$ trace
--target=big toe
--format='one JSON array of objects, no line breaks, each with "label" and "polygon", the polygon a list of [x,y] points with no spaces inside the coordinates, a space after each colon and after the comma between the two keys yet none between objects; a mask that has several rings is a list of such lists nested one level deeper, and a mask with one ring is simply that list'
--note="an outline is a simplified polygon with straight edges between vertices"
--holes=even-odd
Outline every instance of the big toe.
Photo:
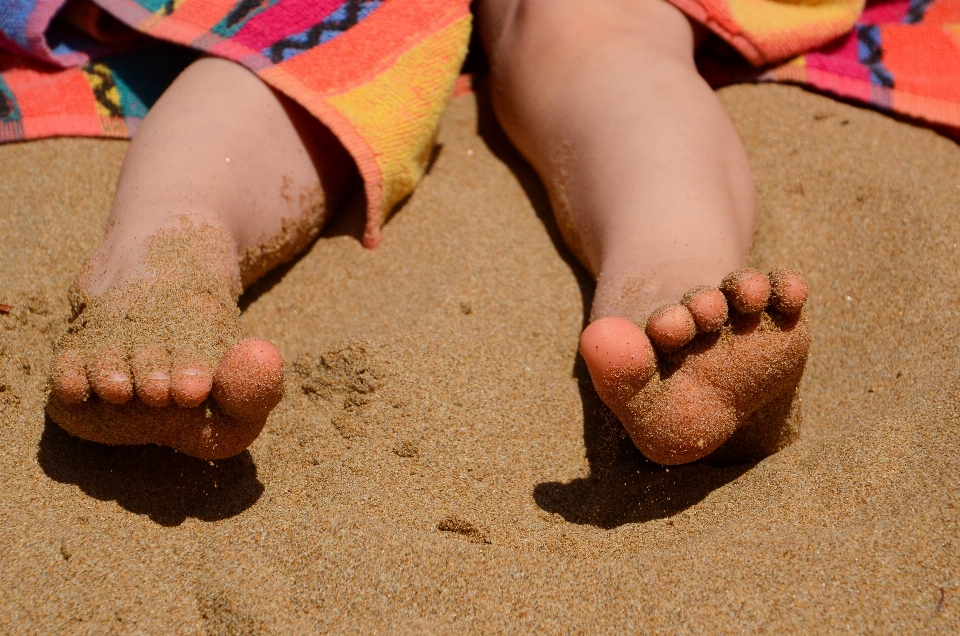
[{"label": "big toe", "polygon": [[79,351],[69,350],[59,354],[54,361],[51,371],[52,390],[55,395],[66,404],[78,404],[84,402],[89,396],[90,388],[85,369],[84,361]]},{"label": "big toe", "polygon": [[284,364],[280,352],[271,342],[259,339],[248,339],[242,341],[230,349],[222,358],[213,379],[213,397],[227,415],[242,421],[252,421],[264,419],[283,397]]},{"label": "big toe", "polygon": [[580,341],[580,351],[586,363],[598,395],[611,407],[624,403],[634,396],[650,379],[655,372],[656,360],[652,346],[644,331],[634,323],[622,317],[606,317],[591,323],[582,333]]}]

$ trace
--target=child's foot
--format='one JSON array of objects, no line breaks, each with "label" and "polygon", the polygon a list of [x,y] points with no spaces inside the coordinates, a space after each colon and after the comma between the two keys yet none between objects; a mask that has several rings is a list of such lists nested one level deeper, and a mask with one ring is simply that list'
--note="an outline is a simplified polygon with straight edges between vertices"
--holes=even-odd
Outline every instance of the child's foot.
[{"label": "child's foot", "polygon": [[678,303],[655,310],[643,329],[622,316],[600,318],[587,327],[581,337],[580,348],[600,398],[615,412],[644,456],[658,463],[672,465],[694,461],[714,451],[761,409],[793,399],[803,371],[811,338],[802,309],[807,297],[807,284],[796,271],[779,269],[768,277],[753,269],[731,273],[718,288],[705,286],[692,289]]},{"label": "child's foot", "polygon": [[[738,270],[719,288],[693,286],[718,279],[746,262],[752,241],[755,213],[753,184],[746,152],[720,101],[698,72],[693,53],[702,30],[667,0],[595,0],[587,13],[576,0],[479,0],[478,25],[490,63],[493,107],[504,130],[543,180],[565,242],[598,282],[590,313],[594,321],[582,334],[581,349],[600,397],[617,413],[643,454],[666,465],[688,462],[707,455],[739,430],[734,443],[775,451],[783,439],[771,434],[793,419],[790,405],[803,369],[809,342],[808,327],[801,313],[807,286],[796,272],[778,272],[769,279],[758,272]],[[652,311],[668,299],[675,304]],[[646,320],[646,332],[634,323]]]},{"label": "child's foot", "polygon": [[53,420],[73,435],[108,444],[160,443],[201,458],[224,458],[240,452],[256,438],[283,392],[283,364],[279,351],[266,340],[242,340],[236,302],[243,287],[306,247],[322,228],[329,206],[336,205],[353,173],[349,156],[329,131],[299,107],[276,94],[245,68],[223,60],[202,58],[184,71],[151,109],[126,153],[104,242],[80,272],[70,294],[75,316],[56,348],[48,412]]},{"label": "child's foot", "polygon": [[132,247],[109,239],[81,272],[71,292],[75,314],[67,333],[61,338],[53,366],[51,399],[47,408],[52,418],[67,431],[85,439],[110,444],[158,444],[172,447],[193,456],[209,459],[231,457],[245,448],[259,435],[267,416],[283,396],[283,361],[277,348],[265,340],[241,339],[236,301],[239,290],[238,270],[235,245],[227,232],[208,225],[198,227],[183,221],[180,226],[162,231],[150,240],[146,258],[132,269],[117,271],[111,256]]}]

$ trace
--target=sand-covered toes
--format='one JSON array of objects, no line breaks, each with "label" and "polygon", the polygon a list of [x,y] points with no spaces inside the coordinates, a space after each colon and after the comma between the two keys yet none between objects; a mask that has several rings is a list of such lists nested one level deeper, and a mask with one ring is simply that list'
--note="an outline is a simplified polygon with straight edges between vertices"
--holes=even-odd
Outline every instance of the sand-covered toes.
[{"label": "sand-covered toes", "polygon": [[[70,433],[82,438],[106,444],[155,444],[173,447],[187,454],[205,459],[218,459],[232,456],[242,451],[257,437],[269,414],[283,396],[283,360],[274,344],[264,340],[246,339],[239,342],[226,352],[214,375],[203,369],[188,368],[167,372],[160,347],[150,347],[130,355],[136,392],[130,391],[130,375],[118,370],[115,352],[106,358],[114,378],[94,381],[91,369],[105,367],[104,363],[82,363],[78,351],[63,352],[55,361],[47,410],[53,420]],[[84,391],[84,387],[99,383],[108,388],[109,400],[98,391]],[[131,395],[121,401],[124,386]]]},{"label": "sand-covered toes", "polygon": [[[652,314],[644,330],[622,317],[606,317],[593,322],[582,334],[580,347],[599,396],[617,415],[640,450],[650,459],[666,465],[693,462],[713,452],[765,407],[793,399],[803,371],[810,342],[809,328],[802,312],[808,289],[800,273],[785,268],[765,275],[755,270],[741,269],[727,276],[719,287],[698,287],[687,293],[679,304],[663,306]],[[773,428],[785,425],[771,420],[759,424]],[[773,410],[790,414],[790,408]]]},{"label": "sand-covered toes", "polygon": [[[228,248],[232,240],[216,227],[183,222],[150,238],[146,252],[134,269],[108,273],[113,281],[106,290],[94,294],[99,279],[89,274],[97,268],[85,267],[73,287],[74,318],[59,342],[51,371],[51,394],[47,409],[52,419],[71,434],[105,444],[160,444],[206,459],[228,457],[245,449],[255,438],[283,394],[283,361],[275,345],[263,340],[243,339],[239,325],[237,260]],[[100,252],[90,262],[109,260]]]}]

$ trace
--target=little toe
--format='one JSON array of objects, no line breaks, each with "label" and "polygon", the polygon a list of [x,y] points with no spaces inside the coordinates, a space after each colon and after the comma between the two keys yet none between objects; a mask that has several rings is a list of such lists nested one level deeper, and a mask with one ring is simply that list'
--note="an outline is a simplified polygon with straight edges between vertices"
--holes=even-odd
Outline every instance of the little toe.
[{"label": "little toe", "polygon": [[804,307],[808,294],[808,289],[806,281],[800,273],[790,268],[780,268],[770,273],[769,277],[771,289],[771,305],[778,311],[785,314],[796,314]]},{"label": "little toe", "polygon": [[87,376],[91,387],[98,396],[107,402],[118,405],[123,404],[130,400],[133,395],[133,383],[131,377],[129,365],[124,355],[112,348],[98,353],[87,364]]},{"label": "little toe", "polygon": [[213,397],[227,415],[242,421],[254,421],[264,419],[283,397],[284,364],[278,348],[268,341],[259,339],[248,339],[240,342],[230,349],[222,358],[213,379]]},{"label": "little toe", "polygon": [[580,341],[580,351],[587,365],[595,388],[599,396],[610,406],[621,404],[633,397],[652,377],[656,368],[656,359],[653,348],[644,332],[633,322],[621,317],[606,317],[593,322],[582,333]]},{"label": "little toe", "polygon": [[728,306],[725,296],[718,288],[710,286],[699,286],[686,293],[681,302],[690,312],[699,331],[709,333],[719,331],[728,319]]},{"label": "little toe", "polygon": [[766,307],[769,300],[771,291],[770,283],[765,275],[755,269],[745,268],[731,273],[721,283],[720,289],[725,295],[731,307],[736,311],[742,314],[755,314],[761,311]]},{"label": "little toe", "polygon": [[54,361],[51,371],[52,389],[53,393],[66,404],[78,404],[83,402],[89,397],[90,387],[86,374],[84,361],[80,353],[74,350],[68,350],[59,354]]},{"label": "little toe", "polygon": [[184,408],[194,408],[202,404],[211,391],[213,374],[208,364],[197,355],[181,354],[174,362],[170,382],[170,395],[177,405]]},{"label": "little toe", "polygon": [[136,393],[142,402],[150,407],[161,408],[167,406],[171,399],[170,389],[171,385],[171,379],[169,358],[166,352],[158,346],[153,346],[142,349],[135,354],[131,362]]},{"label": "little toe", "polygon": [[696,335],[696,324],[690,310],[682,304],[674,304],[661,307],[653,312],[647,322],[645,332],[656,347],[666,350],[676,349],[690,342]]}]

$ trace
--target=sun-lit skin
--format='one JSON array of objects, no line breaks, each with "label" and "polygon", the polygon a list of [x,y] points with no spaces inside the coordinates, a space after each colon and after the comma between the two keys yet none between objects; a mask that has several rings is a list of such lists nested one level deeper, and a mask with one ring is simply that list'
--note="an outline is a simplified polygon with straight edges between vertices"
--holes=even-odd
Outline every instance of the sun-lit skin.
[{"label": "sun-lit skin", "polygon": [[[238,65],[218,59],[201,59],[185,71],[152,108],[127,152],[104,240],[77,277],[70,294],[82,319],[85,305],[132,284],[163,280],[175,285],[184,272],[156,268],[149,260],[150,243],[163,232],[183,234],[188,242],[191,228],[213,228],[224,249],[203,249],[202,259],[236,313],[224,319],[238,329],[236,301],[245,272],[240,270],[241,255],[268,242],[289,242],[301,250],[318,231],[326,216],[313,207],[334,207],[351,179],[353,166],[345,151],[322,125]],[[157,342],[103,344],[93,341],[96,324],[63,339],[51,373],[54,418],[75,433],[102,441],[136,438],[137,417],[111,425],[120,428],[113,437],[97,432],[95,401],[130,407],[137,404],[159,410],[175,430],[183,409],[199,409],[210,395],[223,413],[236,420],[262,421],[283,395],[283,359],[275,346],[266,340],[240,339],[214,364],[186,344],[196,326],[184,315],[173,333],[159,329]],[[211,456],[243,450],[221,440],[219,450],[191,446],[190,453]],[[210,299],[200,295],[186,303],[203,316]],[[306,217],[309,222],[284,226],[282,221]],[[300,209],[303,200],[310,200],[312,217]],[[158,311],[165,301],[157,295]]]},{"label": "sun-lit skin", "polygon": [[[506,133],[544,180],[564,240],[598,283],[580,348],[596,389],[647,457],[667,465],[693,461],[715,450],[752,416],[778,401],[792,399],[804,367],[810,338],[803,312],[808,287],[799,273],[785,269],[766,274],[745,268],[754,230],[754,185],[742,142],[714,93],[698,74],[692,56],[701,30],[665,0],[595,0],[585,12],[581,0],[480,0],[477,21],[491,67],[490,84],[495,112]],[[162,442],[201,457],[228,456],[251,442],[283,392],[283,361],[277,348],[267,341],[240,338],[236,301],[243,285],[309,244],[355,173],[351,160],[329,131],[236,64],[203,58],[182,74],[151,110],[128,151],[104,241],[79,274],[71,294],[80,321],[61,342],[52,369],[51,416],[72,433],[110,443]],[[136,288],[142,303],[157,310],[156,338],[110,332],[110,316],[127,311],[122,292]],[[185,257],[159,260],[152,255],[160,240],[177,240]],[[143,415],[125,417],[134,406],[146,410],[156,439],[136,437]],[[203,355],[201,331],[232,344]],[[105,440],[98,418],[109,413],[117,435]],[[223,419],[213,421],[197,415],[212,399]],[[168,294],[179,283],[194,290],[188,299]],[[319,200],[324,212],[306,210],[301,202]]]},{"label": "sun-lit skin", "polygon": [[[692,53],[703,31],[665,0],[597,0],[587,12],[578,0],[483,0],[479,3],[478,24],[491,67],[490,84],[495,112],[506,133],[544,181],[564,240],[598,282],[588,325],[581,336],[580,349],[600,397],[614,410],[644,454],[667,465],[695,460],[714,450],[756,411],[777,397],[790,398],[799,382],[809,345],[809,332],[801,311],[808,291],[799,273],[783,269],[768,276],[745,267],[754,231],[754,189],[743,145],[717,97],[697,72]],[[671,370],[662,377],[668,358]]]},{"label": "sun-lit skin", "polygon": [[[693,297],[713,296],[705,312],[694,319],[688,305],[675,304],[653,313],[644,330],[630,320],[616,316],[597,319],[586,328],[581,337],[580,349],[599,395],[617,415],[646,456],[663,464],[677,464],[697,460],[719,447],[752,413],[782,397],[789,398],[800,379],[811,337],[801,313],[807,294],[806,284],[797,271],[779,269],[768,277],[754,270],[740,270],[726,279],[720,289],[700,287]],[[674,372],[661,376],[658,367],[658,356],[682,352],[698,336],[715,335],[714,325],[728,316],[739,328],[718,336],[718,342],[691,352]],[[762,324],[760,316],[762,312],[774,317],[775,326]],[[771,295],[769,278],[780,281]],[[697,325],[707,323],[712,330],[701,330]]]}]

